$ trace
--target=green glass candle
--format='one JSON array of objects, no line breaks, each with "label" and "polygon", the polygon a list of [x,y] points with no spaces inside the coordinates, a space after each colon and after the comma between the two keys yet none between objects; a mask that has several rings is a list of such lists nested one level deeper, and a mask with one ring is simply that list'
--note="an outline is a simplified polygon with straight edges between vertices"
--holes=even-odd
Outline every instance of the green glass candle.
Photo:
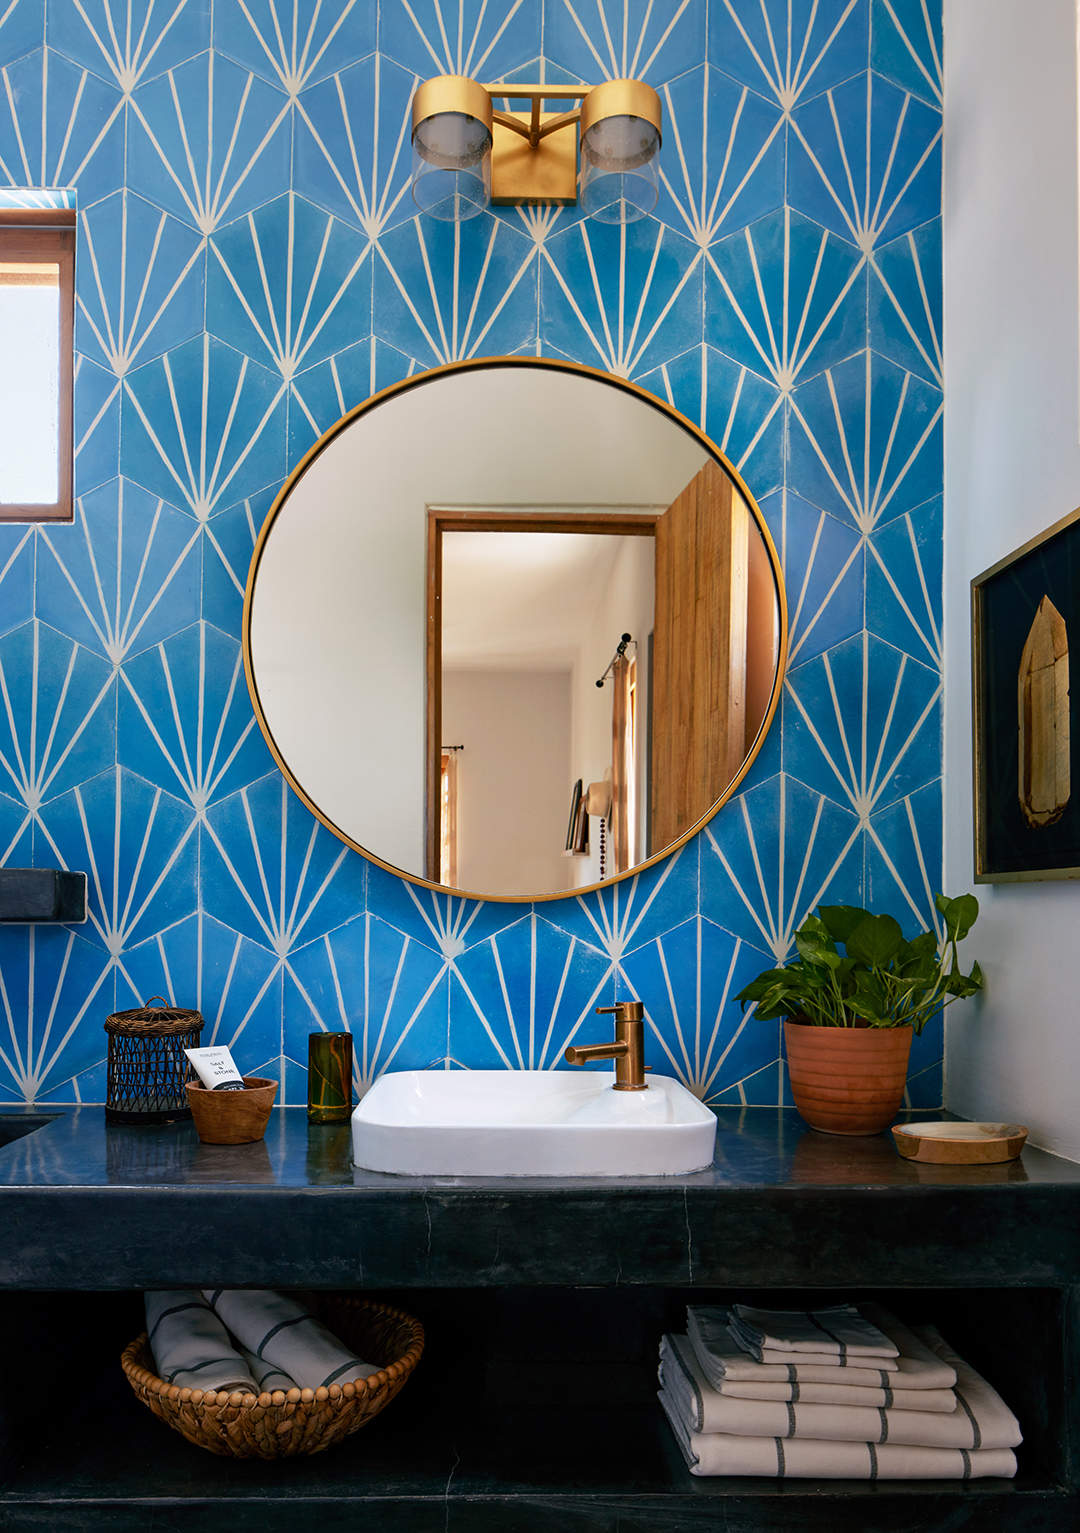
[{"label": "green glass candle", "polygon": [[320,1032],[309,1034],[308,1085],[308,1121],[321,1124],[347,1122],[352,1111],[352,1078],[353,1042],[351,1034],[344,1032]]}]

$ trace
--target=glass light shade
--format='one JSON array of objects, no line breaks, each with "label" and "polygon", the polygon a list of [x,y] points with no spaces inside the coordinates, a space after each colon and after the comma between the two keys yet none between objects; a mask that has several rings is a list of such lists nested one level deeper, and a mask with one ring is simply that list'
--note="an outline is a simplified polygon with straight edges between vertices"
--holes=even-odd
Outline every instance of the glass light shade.
[{"label": "glass light shade", "polygon": [[413,199],[421,210],[439,220],[460,222],[484,212],[490,204],[492,134],[486,123],[464,112],[438,112],[417,124],[413,134]]},{"label": "glass light shade", "polygon": [[660,131],[645,117],[621,115],[601,118],[583,133],[581,151],[580,203],[585,213],[600,222],[625,223],[636,221],[651,212],[658,199]]}]

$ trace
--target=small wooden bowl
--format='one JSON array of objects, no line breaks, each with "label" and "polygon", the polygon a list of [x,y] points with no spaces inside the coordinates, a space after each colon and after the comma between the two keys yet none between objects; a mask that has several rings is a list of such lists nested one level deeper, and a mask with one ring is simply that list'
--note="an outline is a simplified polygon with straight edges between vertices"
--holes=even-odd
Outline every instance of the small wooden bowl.
[{"label": "small wooden bowl", "polygon": [[256,1077],[243,1077],[245,1091],[212,1091],[199,1084],[188,1083],[185,1087],[199,1139],[205,1144],[242,1144],[262,1140],[278,1088],[277,1081]]},{"label": "small wooden bowl", "polygon": [[904,1158],[926,1163],[957,1165],[984,1165],[1008,1161],[1019,1157],[1028,1136],[1028,1128],[1017,1125],[987,1122],[932,1121],[892,1127],[892,1131],[897,1149]]}]

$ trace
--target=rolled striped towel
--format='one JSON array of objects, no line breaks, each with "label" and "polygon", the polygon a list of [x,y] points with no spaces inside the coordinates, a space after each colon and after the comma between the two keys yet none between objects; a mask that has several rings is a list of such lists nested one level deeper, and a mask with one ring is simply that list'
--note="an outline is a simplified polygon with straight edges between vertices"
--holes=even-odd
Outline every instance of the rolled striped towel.
[{"label": "rolled striped towel", "polygon": [[354,1382],[377,1372],[378,1365],[358,1359],[309,1311],[291,1297],[272,1290],[206,1289],[202,1294],[243,1348],[287,1374],[302,1389]]},{"label": "rolled striped towel", "polygon": [[292,1377],[266,1360],[258,1358],[255,1354],[242,1347],[240,1352],[249,1370],[255,1379],[260,1392],[269,1393],[280,1390],[286,1393],[291,1389],[299,1387]]},{"label": "rolled striped towel", "polygon": [[890,1312],[877,1304],[862,1303],[858,1310],[894,1342],[900,1354],[895,1358],[865,1359],[866,1367],[847,1366],[842,1373],[837,1370],[841,1358],[832,1355],[815,1364],[808,1354],[788,1354],[788,1361],[759,1363],[746,1353],[729,1329],[730,1310],[720,1306],[689,1306],[687,1310],[687,1330],[703,1372],[713,1388],[727,1393],[722,1387],[733,1382],[752,1384],[843,1384],[885,1390],[949,1390],[956,1382],[955,1370],[931,1350]]},{"label": "rolled striped towel", "polygon": [[148,1335],[159,1377],[182,1388],[233,1392],[239,1390],[258,1395],[259,1388],[244,1360],[235,1349],[223,1323],[198,1291],[146,1291],[144,1298]]},{"label": "rolled striped towel", "polygon": [[949,1448],[806,1439],[786,1440],[780,1438],[694,1432],[681,1415],[677,1403],[662,1389],[658,1396],[691,1473],[696,1476],[755,1476],[778,1478],[888,1480],[895,1479],[928,1480],[994,1477],[1013,1478],[1017,1469],[1015,1453],[1009,1448],[969,1450]]}]

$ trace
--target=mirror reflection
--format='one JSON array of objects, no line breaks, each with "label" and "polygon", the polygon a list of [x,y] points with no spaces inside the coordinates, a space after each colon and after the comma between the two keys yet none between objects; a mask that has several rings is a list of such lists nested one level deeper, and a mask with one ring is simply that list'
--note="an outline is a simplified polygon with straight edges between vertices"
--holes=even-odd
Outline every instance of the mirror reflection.
[{"label": "mirror reflection", "polygon": [[268,517],[253,559],[245,610],[245,660],[260,723],[288,779],[324,823],[355,848],[409,877],[489,897],[532,898],[585,888],[623,875],[683,840],[731,791],[759,746],[778,697],[785,624],[776,555],[751,497],[711,443],[661,403],[616,379],[569,365],[518,357],[437,370],[375,398],[329,431],[291,478]]}]

